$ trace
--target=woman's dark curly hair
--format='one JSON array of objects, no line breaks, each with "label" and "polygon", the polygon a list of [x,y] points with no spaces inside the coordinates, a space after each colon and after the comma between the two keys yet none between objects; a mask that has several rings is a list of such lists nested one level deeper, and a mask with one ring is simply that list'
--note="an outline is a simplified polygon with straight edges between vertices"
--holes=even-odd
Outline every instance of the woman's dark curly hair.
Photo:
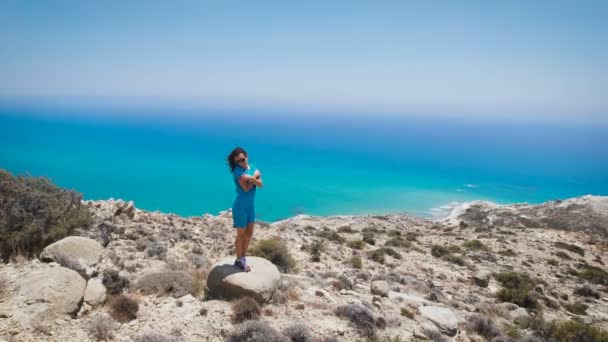
[{"label": "woman's dark curly hair", "polygon": [[247,157],[248,155],[246,151],[243,148],[239,147],[235,147],[237,148],[233,149],[227,158],[227,161],[230,168],[233,173],[236,166],[236,162],[234,161],[234,157],[238,156],[241,152],[242,153]]}]

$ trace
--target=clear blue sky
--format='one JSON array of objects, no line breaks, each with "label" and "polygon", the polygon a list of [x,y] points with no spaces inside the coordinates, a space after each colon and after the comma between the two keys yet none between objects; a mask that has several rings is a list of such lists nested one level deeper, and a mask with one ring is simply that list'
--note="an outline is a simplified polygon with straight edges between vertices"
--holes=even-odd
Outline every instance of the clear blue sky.
[{"label": "clear blue sky", "polygon": [[506,115],[516,117],[581,118],[605,120],[608,111],[608,1],[229,1],[65,1],[5,0],[0,2],[0,99],[35,98],[79,99],[112,98],[116,101],[169,102],[198,105],[242,106],[372,112],[379,110],[400,113],[424,112],[443,113],[466,113],[483,116]]}]

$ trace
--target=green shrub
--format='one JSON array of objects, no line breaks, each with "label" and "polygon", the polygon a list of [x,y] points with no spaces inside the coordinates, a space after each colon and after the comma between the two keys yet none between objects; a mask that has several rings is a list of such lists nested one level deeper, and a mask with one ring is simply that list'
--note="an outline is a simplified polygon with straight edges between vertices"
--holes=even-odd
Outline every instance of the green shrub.
[{"label": "green shrub", "polygon": [[513,257],[517,255],[518,254],[511,249],[505,249],[507,250],[502,250],[496,253],[503,256]]},{"label": "green shrub", "polygon": [[380,249],[376,249],[367,253],[368,258],[381,264],[384,264],[385,261],[384,250]]},{"label": "green shrub", "polygon": [[545,341],[560,342],[571,342],[575,341],[594,342],[608,342],[608,332],[592,325],[573,320],[565,321],[560,321],[546,322],[542,316],[543,315],[538,315],[526,321],[523,327],[531,329],[535,335]]},{"label": "green shrub", "polygon": [[515,303],[522,307],[533,309],[539,308],[539,304],[537,299],[531,292],[536,284],[527,274],[514,272],[504,272],[496,274],[495,275],[496,280],[502,284],[503,288],[498,292],[497,296],[501,301]]},{"label": "green shrub", "polygon": [[383,247],[381,248],[380,248],[385,254],[390,256],[396,259],[402,259],[402,258],[401,254],[400,254],[393,249],[388,247]]},{"label": "green shrub", "polygon": [[353,249],[355,249],[360,250],[364,248],[366,244],[366,242],[362,240],[350,240],[347,242],[347,246]]},{"label": "green shrub", "polygon": [[569,260],[571,260],[571,257],[565,252],[562,251],[558,251],[554,254],[558,257],[562,259]]},{"label": "green shrub", "polygon": [[358,256],[352,256],[348,261],[348,262],[353,268],[360,269],[362,268],[362,261],[360,257]]},{"label": "green shrub", "polygon": [[274,238],[258,240],[254,246],[249,251],[250,255],[264,258],[270,261],[278,267],[280,271],[284,273],[295,272],[296,270],[296,264],[295,260],[291,255],[284,241],[278,237],[272,237]]},{"label": "green shrub", "polygon": [[139,310],[139,304],[137,300],[125,295],[112,296],[108,302],[110,310],[110,314],[117,322],[125,323],[137,318],[138,308]]},{"label": "green shrub", "polygon": [[367,243],[371,245],[375,245],[375,239],[374,234],[375,233],[367,231],[369,232],[363,232],[362,236],[362,240]]},{"label": "green shrub", "polygon": [[340,235],[337,231],[331,230],[327,227],[323,227],[323,229],[317,233],[317,236],[328,240],[337,242],[342,243],[346,241],[346,239]]},{"label": "green shrub", "polygon": [[433,244],[431,248],[431,254],[435,257],[439,258],[445,255],[452,253],[459,253],[463,251],[457,246],[452,245],[444,246],[436,244]]},{"label": "green shrub", "polygon": [[589,307],[585,304],[580,302],[577,302],[573,303],[567,303],[563,304],[563,307],[568,311],[575,314],[580,315],[586,315],[586,311]]},{"label": "green shrub", "polygon": [[584,249],[578,246],[573,244],[569,244],[561,242],[555,242],[554,245],[555,247],[567,250],[578,254],[582,256],[584,256]]},{"label": "green shrub", "polygon": [[400,236],[396,236],[388,240],[385,244],[385,246],[391,246],[396,247],[407,248],[411,247],[411,242],[404,238]]},{"label": "green shrub", "polygon": [[461,266],[465,266],[466,264],[465,260],[461,257],[456,255],[450,254],[448,254],[443,256],[442,255],[441,259],[447,261]]},{"label": "green shrub", "polygon": [[574,294],[580,296],[588,297],[592,297],[598,299],[601,297],[600,293],[591,288],[587,285],[585,285],[574,290]]},{"label": "green shrub", "polygon": [[21,254],[27,257],[38,256],[44,247],[71,234],[78,228],[87,228],[93,223],[92,214],[88,208],[81,203],[82,195],[76,191],[59,188],[46,178],[39,178],[19,176],[14,177],[5,170],[0,169],[0,258],[6,262],[14,255]]},{"label": "green shrub", "polygon": [[480,250],[487,251],[490,249],[479,240],[475,239],[474,240],[470,240],[464,243],[463,246],[465,248],[472,250]]},{"label": "green shrub", "polygon": [[587,280],[592,283],[600,284],[604,285],[608,285],[608,273],[602,269],[591,265],[586,265],[583,271],[575,273],[577,276],[583,279]]},{"label": "green shrub", "polygon": [[338,232],[341,233],[353,233],[354,231],[351,227],[347,225],[348,226],[342,226],[337,229]]},{"label": "green shrub", "polygon": [[314,262],[319,262],[321,259],[321,255],[325,249],[325,244],[324,240],[318,239],[319,240],[314,240],[310,245],[306,246],[305,245],[305,250],[307,250],[310,254],[311,255],[310,260]]},{"label": "green shrub", "polygon": [[109,294],[119,294],[123,292],[123,289],[129,286],[129,280],[119,275],[119,272],[116,270],[111,269],[103,271],[102,283],[106,288]]}]

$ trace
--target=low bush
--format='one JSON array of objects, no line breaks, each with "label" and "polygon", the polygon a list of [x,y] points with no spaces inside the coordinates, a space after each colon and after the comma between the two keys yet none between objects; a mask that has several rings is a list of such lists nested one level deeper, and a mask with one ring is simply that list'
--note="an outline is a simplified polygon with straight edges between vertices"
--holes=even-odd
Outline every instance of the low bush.
[{"label": "low bush", "polygon": [[276,265],[279,270],[284,273],[295,272],[297,266],[295,260],[290,254],[286,244],[282,239],[278,237],[260,240],[248,250],[250,255],[264,258]]},{"label": "low bush", "polygon": [[261,312],[261,308],[258,302],[254,299],[250,297],[243,297],[233,301],[231,308],[232,308],[232,319],[233,323],[239,323],[243,322],[247,320],[258,320],[260,316]]},{"label": "low bush", "polygon": [[567,250],[578,254],[582,256],[585,254],[584,249],[579,246],[573,244],[569,244],[561,242],[555,242],[554,245],[555,247]]},{"label": "low bush", "polygon": [[362,233],[362,241],[363,241],[368,244],[373,245],[375,245],[376,241],[375,240],[374,233],[372,232],[367,231]]},{"label": "low bush", "polygon": [[106,340],[114,338],[114,332],[117,328],[117,324],[111,317],[104,314],[98,314],[97,316],[93,317],[89,323],[89,332],[92,337],[97,340]]},{"label": "low bush", "polygon": [[292,342],[311,342],[315,341],[309,329],[306,325],[302,324],[294,324],[289,326],[283,330],[283,334]]},{"label": "low bush", "polygon": [[592,283],[604,285],[608,285],[608,273],[602,269],[591,265],[586,265],[582,271],[576,273],[577,276],[588,281]]},{"label": "low bush", "polygon": [[338,317],[342,317],[347,318],[358,332],[360,334],[364,336],[371,337],[376,335],[376,331],[375,320],[373,316],[371,311],[367,308],[361,305],[357,304],[348,304],[337,307],[334,312]]},{"label": "low bush", "polygon": [[600,299],[600,293],[592,289],[592,288],[587,285],[583,286],[575,289],[573,293],[578,296],[591,297],[598,299]]},{"label": "low bush", "polygon": [[139,302],[135,299],[125,295],[119,295],[109,298],[108,305],[110,309],[110,314],[117,322],[125,323],[137,318],[137,314],[139,309]]},{"label": "low bush", "polygon": [[396,236],[388,240],[385,244],[385,246],[389,246],[403,248],[410,248],[412,243],[408,240],[400,236]]},{"label": "low bush", "polygon": [[467,318],[467,323],[466,327],[468,331],[476,333],[484,337],[489,341],[496,337],[504,336],[504,334],[500,328],[496,324],[492,319],[487,316],[483,315],[473,315]]},{"label": "low bush", "polygon": [[147,274],[143,276],[137,281],[136,286],[143,294],[150,295],[150,294],[161,295],[171,294],[175,298],[190,294],[196,297],[199,293],[200,287],[196,286],[197,281],[193,275],[193,273],[183,270],[172,270],[166,269],[156,272]]},{"label": "low bush", "polygon": [[347,246],[353,249],[355,249],[360,250],[364,248],[366,244],[366,242],[362,240],[350,240],[347,242]]},{"label": "low bush", "polygon": [[119,271],[112,269],[103,271],[102,283],[106,288],[109,294],[114,294],[114,295],[122,293],[124,289],[129,286],[129,280],[119,275]]},{"label": "low bush", "polygon": [[328,240],[331,241],[342,243],[346,241],[346,239],[340,235],[337,231],[332,230],[326,227],[323,227],[322,230],[317,233],[317,236]]},{"label": "low bush", "polygon": [[505,272],[496,274],[495,274],[495,279],[502,284],[503,288],[498,292],[497,296],[501,301],[514,303],[522,307],[533,309],[539,308],[539,304],[534,294],[531,293],[537,283],[526,274],[514,272]]},{"label": "low bush", "polygon": [[586,315],[586,311],[589,307],[585,304],[580,302],[575,302],[573,303],[566,303],[562,304],[565,309],[570,312],[579,315]]},{"label": "low bush", "polygon": [[183,340],[178,336],[169,336],[157,334],[149,333],[148,334],[144,334],[138,335],[133,338],[133,342],[179,342]]},{"label": "low bush", "polygon": [[554,254],[558,257],[562,259],[569,260],[573,259],[565,252],[563,251],[558,251]]},{"label": "low bush", "polygon": [[349,264],[354,268],[359,269],[363,268],[362,267],[362,261],[360,257],[358,256],[353,256],[346,262]]},{"label": "low bush", "polygon": [[255,320],[253,321],[246,321],[236,326],[234,331],[226,337],[226,341],[229,342],[288,342],[289,340],[285,336],[278,332],[266,323]]},{"label": "low bush", "polygon": [[471,250],[478,250],[487,251],[490,249],[479,240],[475,239],[474,240],[470,240],[464,243],[463,246],[465,248]]}]

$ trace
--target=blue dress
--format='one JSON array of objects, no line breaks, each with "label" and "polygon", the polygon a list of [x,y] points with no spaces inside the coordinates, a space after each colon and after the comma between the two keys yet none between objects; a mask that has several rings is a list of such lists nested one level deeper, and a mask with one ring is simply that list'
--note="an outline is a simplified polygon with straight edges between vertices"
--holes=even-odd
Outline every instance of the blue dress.
[{"label": "blue dress", "polygon": [[237,165],[233,172],[233,179],[236,186],[237,197],[235,199],[232,206],[233,224],[233,228],[246,228],[247,224],[255,222],[255,193],[257,186],[254,185],[248,192],[244,191],[239,182],[239,177],[244,174],[247,174],[253,176],[256,169],[253,164],[249,164],[250,169],[246,170],[242,167]]}]

